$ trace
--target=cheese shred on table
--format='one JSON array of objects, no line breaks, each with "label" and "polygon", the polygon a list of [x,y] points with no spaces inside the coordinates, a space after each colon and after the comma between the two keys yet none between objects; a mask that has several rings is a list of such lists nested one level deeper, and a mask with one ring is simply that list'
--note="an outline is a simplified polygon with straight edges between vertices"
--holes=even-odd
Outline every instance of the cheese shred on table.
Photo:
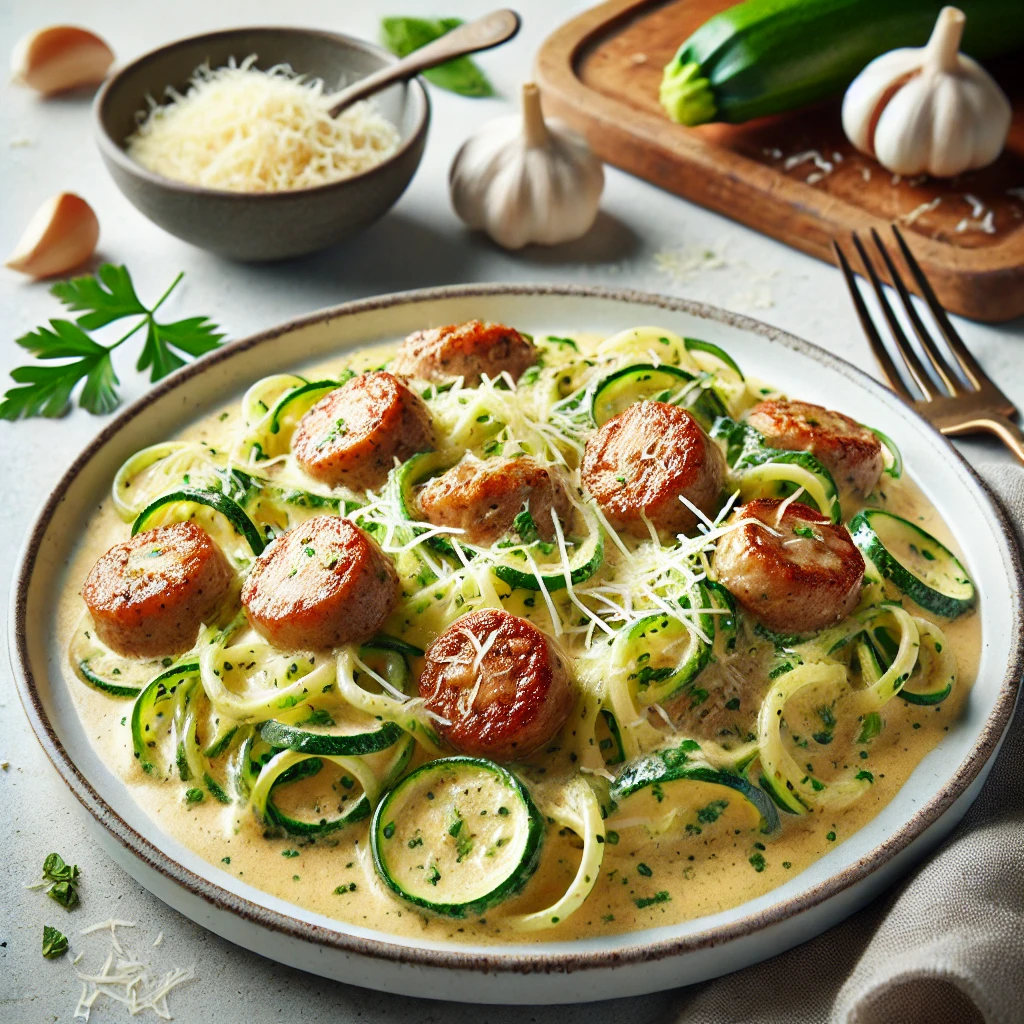
[{"label": "cheese shred on table", "polygon": [[240,63],[214,69],[204,66],[196,70],[184,95],[170,89],[166,105],[154,103],[127,142],[127,153],[142,166],[167,178],[207,188],[243,192],[270,192],[314,187],[345,179],[374,167],[398,150],[399,131],[367,102],[358,103],[335,119],[327,115],[333,99],[319,79],[306,80],[284,64],[265,71],[254,68],[255,54]]}]

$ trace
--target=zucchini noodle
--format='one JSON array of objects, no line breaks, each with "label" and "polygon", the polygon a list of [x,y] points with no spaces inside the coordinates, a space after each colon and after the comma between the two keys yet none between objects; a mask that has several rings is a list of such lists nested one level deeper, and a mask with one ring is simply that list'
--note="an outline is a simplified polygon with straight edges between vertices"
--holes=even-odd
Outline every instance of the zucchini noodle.
[{"label": "zucchini noodle", "polygon": [[576,778],[567,783],[560,791],[556,800],[542,802],[541,809],[558,824],[573,831],[584,842],[579,866],[571,884],[559,900],[542,910],[510,917],[508,922],[516,931],[534,931],[548,928],[567,918],[580,907],[591,893],[599,877],[605,849],[605,830],[600,803],[592,788],[584,779]]},{"label": "zucchini noodle", "polygon": [[[642,325],[599,341],[538,335],[536,364],[513,377],[409,382],[432,416],[438,448],[397,462],[380,488],[357,492],[310,479],[291,452],[292,435],[305,414],[369,362],[338,365],[313,375],[276,374],[257,381],[196,440],[172,440],[146,447],[126,460],[112,480],[112,508],[136,533],[168,522],[199,521],[227,553],[235,579],[188,653],[161,660],[124,658],[102,644],[87,613],[74,632],[67,655],[78,681],[114,700],[133,701],[130,738],[139,770],[156,782],[180,784],[185,803],[230,804],[231,828],[314,841],[343,828],[361,831],[356,860],[374,875],[368,888],[380,902],[404,897],[427,912],[459,917],[484,914],[519,934],[554,928],[577,912],[606,875],[626,870],[622,853],[669,836],[674,845],[742,836],[760,850],[786,832],[785,816],[844,808],[872,790],[871,751],[887,720],[907,704],[936,708],[956,687],[957,659],[940,627],[923,611],[971,607],[974,587],[953,555],[936,542],[921,555],[918,527],[907,523],[905,550],[937,563],[902,567],[883,543],[898,534],[879,492],[869,495],[861,548],[869,555],[857,606],[844,620],[814,635],[778,636],[745,611],[715,574],[715,548],[730,532],[761,520],[733,518],[735,505],[758,497],[782,500],[777,521],[794,501],[813,505],[836,525],[847,522],[831,472],[811,452],[778,450],[744,420],[750,408],[773,390],[747,377],[729,354],[713,343]],[[450,751],[441,737],[448,722],[428,709],[416,686],[425,651],[441,632],[468,612],[491,608],[525,617],[548,635],[575,678],[575,706],[558,736],[512,769]],[[319,514],[343,516],[370,535],[397,570],[402,594],[382,633],[363,644],[297,654],[276,649],[252,630],[238,596],[255,558],[282,533]],[[709,514],[682,498],[697,522],[690,535],[635,537],[614,528],[583,485],[580,469],[587,441],[599,427],[635,401],[660,401],[686,408],[723,452],[727,492]],[[467,458],[532,457],[565,489],[569,511],[537,524],[526,502],[509,532],[495,544],[471,544],[472,531],[426,521],[419,490]],[[554,896],[555,874],[542,897],[530,895],[533,872],[552,870],[543,845],[559,829],[582,842],[578,867],[550,905],[523,913]],[[905,470],[896,445],[881,433],[889,488]],[[459,706],[467,714],[484,690],[480,673]],[[472,636],[478,669],[491,643]],[[635,901],[639,911],[668,896],[662,892]],[[451,896],[464,877],[466,897]],[[897,584],[911,579],[916,598]]]}]

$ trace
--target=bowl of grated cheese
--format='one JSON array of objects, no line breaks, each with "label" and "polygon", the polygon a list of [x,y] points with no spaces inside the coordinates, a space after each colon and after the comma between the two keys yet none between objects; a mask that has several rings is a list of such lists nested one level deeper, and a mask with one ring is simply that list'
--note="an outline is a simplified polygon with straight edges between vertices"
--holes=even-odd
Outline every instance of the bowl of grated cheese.
[{"label": "bowl of grated cheese", "polygon": [[110,78],[96,98],[94,110],[98,142],[105,164],[124,195],[155,224],[183,240],[232,259],[267,262],[306,254],[346,239],[383,216],[405,191],[422,158],[430,116],[429,100],[420,80],[392,86],[333,119],[327,115],[333,93],[395,61],[393,55],[365,41],[332,32],[290,28],[241,28],[180,40],[140,57]]}]

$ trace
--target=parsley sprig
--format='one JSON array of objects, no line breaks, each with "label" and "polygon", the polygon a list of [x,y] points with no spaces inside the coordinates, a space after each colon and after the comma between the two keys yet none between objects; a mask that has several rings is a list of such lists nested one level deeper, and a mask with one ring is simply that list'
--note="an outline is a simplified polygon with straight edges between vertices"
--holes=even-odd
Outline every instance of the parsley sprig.
[{"label": "parsley sprig", "polygon": [[[153,383],[185,364],[187,357],[196,358],[218,347],[224,336],[216,325],[203,316],[167,323],[158,322],[155,315],[185,275],[180,273],[152,308],[145,306],[139,298],[126,267],[104,264],[97,273],[56,283],[50,291],[69,311],[82,313],[74,322],[57,318],[15,340],[42,361],[71,360],[54,365],[34,364],[15,368],[10,375],[18,386],[8,390],[0,407],[0,419],[14,420],[30,416],[59,417],[68,411],[75,388],[84,381],[78,396],[79,405],[95,415],[109,414],[121,402],[117,390],[119,382],[111,356],[114,351],[144,328],[145,338],[135,369],[149,372]],[[108,346],[97,341],[88,334],[127,317],[139,317],[130,330]]]}]

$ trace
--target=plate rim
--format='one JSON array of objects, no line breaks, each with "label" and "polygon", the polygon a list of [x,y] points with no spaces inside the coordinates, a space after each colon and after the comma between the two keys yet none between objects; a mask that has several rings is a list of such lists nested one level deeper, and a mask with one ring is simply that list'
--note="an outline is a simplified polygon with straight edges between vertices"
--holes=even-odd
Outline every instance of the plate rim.
[{"label": "plate rim", "polygon": [[[121,411],[77,455],[38,510],[19,553],[10,603],[9,654],[18,694],[35,736],[60,777],[95,820],[131,855],[175,885],[246,922],[293,938],[348,954],[409,966],[502,974],[563,973],[624,967],[692,953],[746,938],[817,907],[876,873],[938,822],[971,785],[997,751],[1011,719],[1024,672],[1024,571],[1012,524],[987,485],[947,439],[911,407],[858,367],[821,347],[761,321],[702,302],[640,290],[566,284],[474,283],[394,292],[322,308],[229,343],[168,376]],[[653,942],[630,941],[632,933],[623,933],[621,947],[609,950],[550,951],[542,944],[524,946],[521,951],[493,951],[486,947],[430,949],[362,936],[300,920],[237,895],[185,867],[126,822],[98,793],[69,755],[47,719],[31,668],[25,622],[30,581],[48,524],[64,493],[96,453],[156,401],[229,359],[295,331],[345,317],[400,306],[449,300],[503,296],[546,296],[610,301],[682,312],[766,337],[834,370],[915,418],[919,429],[939,440],[974,482],[993,513],[1008,548],[1017,601],[1014,611],[1014,647],[993,705],[971,747],[947,783],[927,800],[901,827],[852,864],[802,892],[732,922]]]}]

